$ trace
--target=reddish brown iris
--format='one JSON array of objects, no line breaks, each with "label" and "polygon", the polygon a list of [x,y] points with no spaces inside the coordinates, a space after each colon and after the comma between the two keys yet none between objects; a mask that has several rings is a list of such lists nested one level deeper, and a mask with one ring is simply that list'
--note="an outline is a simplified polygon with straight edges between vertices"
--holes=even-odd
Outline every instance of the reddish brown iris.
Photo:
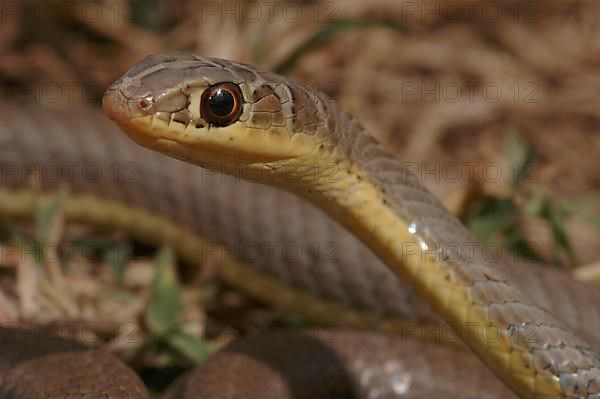
[{"label": "reddish brown iris", "polygon": [[229,82],[224,82],[209,87],[202,93],[200,109],[202,118],[211,125],[223,127],[234,123],[239,117],[242,110],[243,100],[243,96],[238,86]]}]

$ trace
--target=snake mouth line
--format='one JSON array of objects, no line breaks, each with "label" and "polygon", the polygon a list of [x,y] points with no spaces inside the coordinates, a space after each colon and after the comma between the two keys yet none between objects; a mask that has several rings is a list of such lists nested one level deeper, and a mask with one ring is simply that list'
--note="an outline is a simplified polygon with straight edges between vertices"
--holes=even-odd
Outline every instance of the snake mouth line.
[{"label": "snake mouth line", "polygon": [[234,125],[223,128],[207,126],[198,130],[192,125],[180,127],[155,115],[132,116],[126,119],[115,117],[111,116],[134,141],[150,149],[164,153],[172,157],[202,166],[214,164],[221,165],[235,165],[254,169],[267,170],[277,169],[278,164],[289,162],[293,163],[295,159],[304,157],[316,147],[314,137],[301,133],[297,133],[292,136],[273,134],[267,128],[263,131],[248,129],[242,125]]}]

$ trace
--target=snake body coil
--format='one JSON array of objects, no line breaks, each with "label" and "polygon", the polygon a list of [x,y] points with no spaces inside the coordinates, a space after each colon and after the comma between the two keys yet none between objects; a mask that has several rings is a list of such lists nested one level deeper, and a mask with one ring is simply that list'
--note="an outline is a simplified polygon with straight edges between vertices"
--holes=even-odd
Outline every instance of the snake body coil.
[{"label": "snake body coil", "polygon": [[[600,297],[599,291],[568,280],[556,272],[532,266],[493,264],[485,260],[469,232],[402,168],[402,163],[389,155],[355,120],[343,113],[333,101],[281,77],[248,66],[186,54],[165,54],[146,58],[107,91],[103,108],[132,138],[147,147],[204,167],[291,191],[325,210],[349,229],[459,333],[465,343],[521,397],[593,397],[600,394],[600,358],[589,344],[598,345],[598,313],[592,304]],[[326,320],[343,302],[357,308],[340,316],[345,325],[368,323],[391,330],[395,319],[432,320],[431,311],[416,304],[411,295],[360,244],[312,208],[293,197],[244,183],[227,184],[214,175],[210,195],[201,189],[208,176],[199,169],[135,149],[105,132],[77,135],[91,127],[90,119],[72,120],[74,135],[62,138],[46,138],[30,133],[33,121],[8,113],[2,120],[9,120],[7,131],[24,133],[12,136],[13,145],[5,147],[8,159],[21,160],[40,156],[38,162],[79,156],[109,165],[114,158],[136,160],[140,182],[116,191],[113,184],[89,184],[83,179],[70,179],[75,193],[89,193],[164,215],[194,231],[201,230],[202,220],[222,226],[218,242],[251,242],[255,232],[310,248],[310,236],[339,244],[339,264],[308,255],[295,262],[283,257],[256,263],[251,272],[242,265],[225,270],[225,278],[259,294],[264,287],[282,287],[277,278],[292,287],[287,298],[284,289],[280,298],[262,298],[292,308],[295,301],[309,290],[325,300],[310,302],[304,312]],[[92,218],[95,224],[120,225],[148,240],[164,240],[178,244],[180,252],[192,258],[199,245],[174,227],[164,231],[164,237],[157,237],[154,221],[143,222],[115,205],[101,215],[86,216],[73,204],[72,219]],[[25,215],[28,211],[26,200],[10,209],[4,213]],[[233,188],[248,191],[234,199]],[[300,218],[285,223],[294,211]],[[586,324],[576,310],[586,313]],[[225,209],[214,217],[217,205]],[[490,385],[489,393],[502,392]],[[22,185],[17,178],[9,186]]]}]

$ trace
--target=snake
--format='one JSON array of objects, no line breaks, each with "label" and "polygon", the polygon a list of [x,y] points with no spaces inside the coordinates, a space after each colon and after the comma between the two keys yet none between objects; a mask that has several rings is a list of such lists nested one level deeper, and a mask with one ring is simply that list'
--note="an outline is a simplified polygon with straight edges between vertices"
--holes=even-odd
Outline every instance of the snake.
[{"label": "snake", "polygon": [[[102,108],[118,129],[104,116],[88,110],[62,112],[2,107],[2,159],[7,165],[0,190],[0,217],[30,218],[36,204],[67,180],[71,189],[64,205],[66,219],[106,228],[123,229],[142,242],[171,244],[184,260],[195,263],[210,249],[260,243],[292,244],[299,254],[290,258],[279,250],[257,260],[238,251],[219,251],[219,274],[226,282],[264,301],[319,322],[333,322],[339,329],[331,340],[315,329],[289,340],[281,331],[250,342],[237,341],[221,351],[168,393],[169,397],[453,397],[600,398],[599,311],[600,289],[574,281],[560,271],[534,264],[486,257],[476,239],[393,155],[335,101],[316,90],[254,66],[187,53],[169,52],[146,57],[106,90]],[[54,337],[27,343],[30,332],[3,327],[0,341],[5,355],[0,364],[0,391],[3,397],[148,397],[148,393],[135,375],[111,355]],[[22,171],[52,164],[63,179],[42,179],[37,190],[25,187]],[[416,324],[439,326],[424,331],[440,342],[441,326],[454,332],[467,350],[424,341]],[[90,164],[105,172],[131,168],[136,179],[109,172],[93,180],[73,171]]]}]

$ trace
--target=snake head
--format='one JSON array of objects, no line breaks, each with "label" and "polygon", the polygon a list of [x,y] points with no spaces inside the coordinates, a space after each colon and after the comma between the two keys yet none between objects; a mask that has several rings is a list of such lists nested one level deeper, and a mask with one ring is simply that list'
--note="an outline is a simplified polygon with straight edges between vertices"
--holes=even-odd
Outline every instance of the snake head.
[{"label": "snake head", "polygon": [[204,58],[188,53],[175,53],[171,52],[146,57],[132,68],[106,91],[103,100],[103,109],[135,141],[154,150],[212,169],[218,169],[227,172],[229,168],[251,168],[271,171],[298,158],[311,156],[324,140],[325,133],[330,129],[326,100],[316,93],[300,85],[291,83],[281,76],[246,65],[219,59]]}]

